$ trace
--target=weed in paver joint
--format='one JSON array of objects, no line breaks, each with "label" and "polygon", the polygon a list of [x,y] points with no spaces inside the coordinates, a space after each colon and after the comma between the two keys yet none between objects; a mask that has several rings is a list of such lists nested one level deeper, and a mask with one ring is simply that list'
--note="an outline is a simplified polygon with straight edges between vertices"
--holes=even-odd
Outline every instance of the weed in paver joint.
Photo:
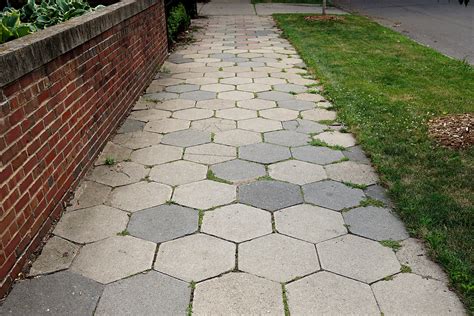
[{"label": "weed in paver joint", "polygon": [[167,74],[171,73],[171,70],[165,66],[164,65],[161,69],[161,72]]},{"label": "weed in paver joint", "polygon": [[281,72],[286,73],[287,72],[286,69],[283,68],[281,71]]},{"label": "weed in paver joint", "polygon": [[165,203],[168,205],[177,204],[172,200],[167,200]]},{"label": "weed in paver joint", "polygon": [[382,201],[371,198],[366,198],[366,199],[360,202],[360,206],[364,207],[369,206],[382,207],[386,206],[385,205]]},{"label": "weed in paver joint", "polygon": [[198,213],[198,225],[199,229],[201,228],[203,220],[204,214],[204,210],[199,210]]},{"label": "weed in paver joint", "polygon": [[381,243],[380,244],[386,247],[392,248],[394,251],[398,251],[401,247],[401,245],[398,241],[392,240],[383,240],[379,242]]},{"label": "weed in paver joint", "polygon": [[189,285],[189,286],[193,291],[196,287],[196,282],[192,280]]},{"label": "weed in paver joint", "polygon": [[336,122],[333,120],[319,120],[318,123],[326,125],[332,125]]},{"label": "weed in paver joint", "polygon": [[311,89],[312,90],[308,90],[307,93],[314,94],[318,94],[319,92],[319,90]]},{"label": "weed in paver joint", "polygon": [[232,184],[232,182],[222,179],[218,177],[214,174],[212,170],[209,169],[207,173],[207,179],[210,180],[214,181],[228,184]]},{"label": "weed in paver joint", "polygon": [[297,93],[293,91],[288,92],[292,95],[296,95]]},{"label": "weed in paver joint", "polygon": [[327,143],[321,140],[317,139],[314,139],[310,141],[309,144],[313,146],[326,147],[331,148],[329,149],[340,150],[345,150],[345,147],[338,145],[330,145]]},{"label": "weed in paver joint", "polygon": [[403,273],[411,273],[412,271],[411,267],[407,265],[401,265],[401,267],[400,272]]},{"label": "weed in paver joint", "polygon": [[115,164],[116,162],[115,158],[111,157],[106,157],[105,161],[105,165],[111,166]]},{"label": "weed in paver joint", "polygon": [[285,316],[290,316],[290,312],[288,302],[287,292],[286,291],[285,286],[282,282],[281,286],[282,290],[282,294],[284,309]]},{"label": "weed in paver joint", "polygon": [[192,307],[192,302],[190,302],[186,310],[186,312],[187,316],[191,316],[193,314]]},{"label": "weed in paver joint", "polygon": [[344,157],[339,160],[331,163],[331,164],[335,164],[347,161],[349,161],[349,158],[345,157]]},{"label": "weed in paver joint", "polygon": [[223,67],[219,67],[218,70],[219,71],[223,71]]},{"label": "weed in paver joint", "polygon": [[211,132],[211,142],[214,142],[215,137],[215,133],[213,132]]},{"label": "weed in paver joint", "polygon": [[130,235],[129,231],[125,229],[125,230],[122,231],[116,234],[119,236],[126,236]]},{"label": "weed in paver joint", "polygon": [[392,276],[386,276],[388,277],[384,277],[383,280],[385,281],[389,281],[393,280],[394,277]]},{"label": "weed in paver joint", "polygon": [[271,176],[267,175],[263,176],[260,177],[256,179],[259,181],[264,180],[274,180]]},{"label": "weed in paver joint", "polygon": [[353,188],[364,190],[367,188],[367,185],[363,184],[357,184],[349,182],[343,182],[344,185],[345,183],[345,185],[350,187]]}]

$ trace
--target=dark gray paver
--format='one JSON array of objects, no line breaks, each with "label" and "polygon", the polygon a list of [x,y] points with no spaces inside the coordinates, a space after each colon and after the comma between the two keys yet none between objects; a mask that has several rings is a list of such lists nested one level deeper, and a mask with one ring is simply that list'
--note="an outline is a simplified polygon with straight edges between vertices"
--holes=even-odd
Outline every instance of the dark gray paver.
[{"label": "dark gray paver", "polygon": [[366,164],[370,164],[370,161],[360,146],[354,146],[348,148],[344,151],[344,155],[351,160],[357,162]]},{"label": "dark gray paver", "polygon": [[274,211],[298,204],[303,203],[303,198],[301,194],[300,188],[298,185],[277,181],[258,181],[248,184],[242,185],[239,187],[238,198],[239,202],[260,208],[270,211]]},{"label": "dark gray paver", "polygon": [[281,146],[271,144],[263,143],[256,144],[248,145],[240,147],[239,152],[239,157],[246,160],[263,163],[272,163],[288,159],[291,157],[289,149]]},{"label": "dark gray paver", "polygon": [[119,129],[118,129],[117,133],[121,134],[122,133],[128,133],[140,131],[143,131],[145,124],[145,122],[143,122],[135,120],[130,119],[126,119]]},{"label": "dark gray paver", "polygon": [[386,191],[382,186],[375,184],[377,185],[372,185],[367,187],[364,191],[367,196],[373,199],[381,201],[386,205],[389,206],[393,206],[393,203],[388,196]]},{"label": "dark gray paver", "polygon": [[331,181],[321,181],[319,182],[311,183],[303,186],[303,192],[305,201],[317,205],[335,210],[341,210],[345,208],[356,206],[363,200],[365,196],[362,190],[354,188],[351,188],[339,182]]},{"label": "dark gray paver", "polygon": [[402,222],[389,209],[370,206],[367,207],[359,207],[343,213],[344,220],[349,226],[349,231],[355,234],[379,241],[384,240],[402,240],[409,237]]},{"label": "dark gray paver", "polygon": [[290,100],[294,99],[294,96],[291,94],[283,92],[275,91],[267,91],[269,92],[265,92],[257,93],[257,97],[261,99],[269,100],[274,101],[279,101]]},{"label": "dark gray paver", "polygon": [[181,94],[180,97],[182,99],[194,100],[197,101],[215,99],[216,97],[216,93],[207,91],[193,91],[191,92],[186,92]]},{"label": "dark gray paver", "polygon": [[292,130],[297,132],[310,134],[311,133],[320,133],[324,131],[324,130],[328,128],[328,126],[311,121],[307,120],[299,119],[296,120],[286,121],[281,124],[283,124],[283,128],[287,130]]},{"label": "dark gray paver", "polygon": [[177,85],[169,86],[166,88],[166,91],[170,92],[181,93],[198,90],[199,89],[199,85],[189,84],[181,84]]},{"label": "dark gray paver", "polygon": [[203,131],[189,129],[180,131],[172,132],[164,136],[161,142],[164,144],[177,146],[184,147],[188,147],[202,144],[207,143],[211,141],[211,133]]},{"label": "dark gray paver", "polygon": [[198,211],[193,209],[184,207],[177,205],[162,205],[160,206],[151,208],[134,213],[131,218],[128,227],[130,234],[136,237],[159,243],[177,238],[197,231],[198,227]]},{"label": "dark gray paver", "polygon": [[301,111],[302,110],[307,110],[312,109],[316,106],[314,102],[299,100],[285,100],[287,101],[282,101],[278,102],[279,107],[284,108]]},{"label": "dark gray paver", "polygon": [[301,93],[306,91],[307,89],[306,87],[302,85],[290,84],[276,84],[278,85],[274,85],[274,90],[284,92],[288,92]]},{"label": "dark gray paver", "polygon": [[217,177],[233,182],[244,181],[258,178],[265,175],[266,173],[265,167],[263,165],[251,162],[235,159],[237,160],[233,160],[217,164],[212,166],[211,169]]},{"label": "dark gray paver", "polygon": [[189,303],[191,289],[187,283],[155,271],[150,271],[145,274],[139,274],[119,281],[111,284],[106,287],[98,305],[95,315],[184,315]]},{"label": "dark gray paver", "polygon": [[307,145],[309,146],[304,146],[290,149],[294,158],[299,160],[318,164],[323,165],[335,162],[340,160],[345,157],[342,152],[338,150],[334,150],[326,147],[315,146]]},{"label": "dark gray paver", "polygon": [[284,146],[291,147],[301,146],[306,144],[310,141],[310,137],[306,134],[298,133],[294,131],[283,130],[279,131],[268,132],[264,134],[264,141],[266,142]]},{"label": "dark gray paver", "polygon": [[98,300],[103,290],[103,285],[77,274],[66,271],[49,275],[39,278],[25,280],[16,284],[4,303],[0,308],[0,314],[5,315],[9,314],[14,315],[76,315],[80,316],[85,315],[92,315]]}]

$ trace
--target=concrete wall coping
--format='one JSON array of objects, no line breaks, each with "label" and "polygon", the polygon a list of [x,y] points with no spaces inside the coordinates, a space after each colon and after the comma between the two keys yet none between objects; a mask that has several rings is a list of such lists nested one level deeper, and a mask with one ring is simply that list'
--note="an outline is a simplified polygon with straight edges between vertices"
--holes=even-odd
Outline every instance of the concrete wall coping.
[{"label": "concrete wall coping", "polygon": [[36,32],[32,34],[8,42],[0,45],[0,88],[5,86],[10,83],[86,42],[104,32],[123,21],[135,15],[161,0],[123,0],[119,2],[98,10]]}]

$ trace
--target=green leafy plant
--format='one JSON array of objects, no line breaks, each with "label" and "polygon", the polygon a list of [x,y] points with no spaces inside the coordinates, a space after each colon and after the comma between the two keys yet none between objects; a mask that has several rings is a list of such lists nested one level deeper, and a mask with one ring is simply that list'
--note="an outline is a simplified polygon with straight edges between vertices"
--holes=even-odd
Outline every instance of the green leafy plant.
[{"label": "green leafy plant", "polygon": [[6,8],[0,14],[0,44],[8,41],[14,39],[27,35],[36,31],[36,27],[30,23],[23,23],[20,19],[21,15],[20,11],[12,8]]},{"label": "green leafy plant", "polygon": [[171,9],[167,21],[168,37],[171,42],[175,41],[178,34],[188,28],[190,24],[191,20],[185,9],[184,5],[181,3]]}]

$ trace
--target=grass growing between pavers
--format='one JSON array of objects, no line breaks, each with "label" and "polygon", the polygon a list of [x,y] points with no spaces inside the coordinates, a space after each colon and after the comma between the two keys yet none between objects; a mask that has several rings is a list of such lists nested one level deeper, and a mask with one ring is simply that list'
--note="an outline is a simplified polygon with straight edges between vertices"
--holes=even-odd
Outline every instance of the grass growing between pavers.
[{"label": "grass growing between pavers", "polygon": [[284,35],[297,49],[309,68],[321,82],[324,87],[323,93],[336,107],[340,119],[354,132],[365,151],[370,155],[383,183],[387,185],[397,210],[413,235],[423,238],[428,242],[433,256],[447,271],[454,286],[461,293],[468,308],[474,311],[474,180],[474,148],[457,151],[436,146],[429,137],[427,131],[427,121],[438,115],[474,112],[474,69],[467,64],[444,56],[366,18],[358,16],[346,16],[341,21],[305,21],[303,15],[274,15]]}]

